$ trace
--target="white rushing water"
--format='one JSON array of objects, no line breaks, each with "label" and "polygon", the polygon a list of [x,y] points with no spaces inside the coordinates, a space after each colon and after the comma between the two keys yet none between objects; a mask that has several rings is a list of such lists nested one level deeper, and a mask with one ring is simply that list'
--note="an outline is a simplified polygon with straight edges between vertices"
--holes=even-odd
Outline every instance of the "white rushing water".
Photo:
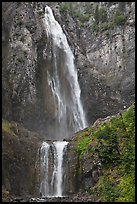
[{"label": "white rushing water", "polygon": [[48,162],[49,149],[50,145],[48,143],[44,142],[43,142],[40,150],[40,159],[41,169],[40,167],[41,173],[40,171],[41,175],[42,178],[41,179],[40,191],[42,195],[43,196],[45,196],[49,195],[49,188],[48,181],[49,183],[48,178],[48,173],[49,175],[48,168],[49,167]]},{"label": "white rushing water", "polygon": [[[68,142],[62,141],[63,139],[70,138],[76,132],[80,130],[86,128],[87,124],[85,117],[83,108],[80,97],[81,93],[80,87],[78,82],[78,78],[74,63],[74,56],[70,48],[66,37],[60,25],[55,19],[52,11],[50,7],[46,5],[45,10],[44,23],[47,34],[47,41],[49,44],[51,57],[49,62],[50,66],[47,66],[47,79],[48,85],[51,91],[55,109],[54,116],[54,121],[49,129],[48,135],[54,135],[55,140],[59,140],[52,143],[50,147],[46,142],[43,143],[41,149],[41,168],[42,166],[41,174],[43,175],[41,183],[40,191],[43,196],[62,196],[63,192],[63,158]],[[53,161],[55,163],[49,162],[49,154],[53,157],[50,161]],[[48,153],[52,150],[52,154]],[[52,168],[48,167],[52,164]],[[50,170],[52,169],[52,172],[47,172]]]},{"label": "white rushing water", "polygon": [[74,61],[74,56],[71,50],[66,37],[59,23],[55,19],[52,11],[50,7],[46,5],[45,10],[45,15],[44,22],[47,33],[48,40],[49,40],[52,47],[52,66],[47,72],[47,79],[53,95],[55,108],[55,115],[56,123],[55,132],[56,130],[57,139],[69,138],[73,133],[85,128],[87,125],[82,104],[80,99],[81,91],[79,86],[77,72],[75,68]]},{"label": "white rushing water", "polygon": [[56,181],[55,184],[55,188],[54,195],[56,196],[60,196],[61,198],[62,194],[62,186],[63,170],[62,166],[63,164],[63,153],[65,149],[66,145],[67,147],[68,142],[64,141],[56,141],[58,142],[53,142],[54,146],[54,160],[55,158],[54,164],[57,164],[55,165],[54,166],[54,170],[52,180],[55,181]]},{"label": "white rushing water", "polygon": [[64,153],[66,149],[68,142],[64,141],[56,141],[51,144],[51,150],[54,152],[53,160],[54,167],[51,178],[49,178],[49,165],[53,165],[48,162],[49,156],[50,145],[46,142],[43,142],[40,150],[41,162],[41,179],[40,192],[43,197],[53,196],[56,197],[61,197],[63,189],[62,190],[63,174],[63,159]]}]

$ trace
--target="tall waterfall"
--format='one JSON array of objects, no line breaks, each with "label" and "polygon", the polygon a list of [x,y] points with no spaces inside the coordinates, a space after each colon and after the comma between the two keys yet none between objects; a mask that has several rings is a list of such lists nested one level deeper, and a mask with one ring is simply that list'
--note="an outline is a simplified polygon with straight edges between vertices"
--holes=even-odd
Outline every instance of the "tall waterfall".
[{"label": "tall waterfall", "polygon": [[82,105],[80,98],[81,91],[79,86],[77,72],[74,65],[74,56],[68,44],[67,39],[61,27],[54,17],[51,9],[48,5],[45,8],[45,16],[44,21],[45,27],[47,34],[48,41],[50,45],[50,52],[52,53],[51,62],[51,66],[47,70],[47,77],[48,85],[50,88],[53,100],[54,106],[54,123],[52,127],[49,127],[56,133],[55,140],[61,140],[65,138],[69,138],[76,132],[86,127],[87,123],[85,117]]},{"label": "tall waterfall", "polygon": [[51,145],[45,142],[42,144],[41,151],[41,175],[42,179],[40,189],[42,196],[62,196],[63,188],[62,190],[63,176],[63,158],[64,152],[68,142],[62,141],[64,139],[69,139],[76,132],[86,127],[87,123],[85,117],[82,105],[80,98],[81,91],[79,86],[77,72],[74,65],[74,57],[72,52],[68,44],[67,39],[60,25],[55,19],[51,9],[48,5],[45,8],[44,24],[47,35],[48,53],[47,60],[51,61],[46,65],[47,77],[47,83],[48,91],[47,98],[49,95],[49,101],[47,101],[47,105],[52,109],[52,118],[48,133],[50,137],[57,141],[52,142]]}]

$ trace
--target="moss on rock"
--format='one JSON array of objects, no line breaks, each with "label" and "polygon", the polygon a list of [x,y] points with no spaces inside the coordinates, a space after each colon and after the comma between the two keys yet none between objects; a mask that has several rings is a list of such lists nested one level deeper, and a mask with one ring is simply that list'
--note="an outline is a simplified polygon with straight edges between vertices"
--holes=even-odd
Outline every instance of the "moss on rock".
[{"label": "moss on rock", "polygon": [[[93,126],[85,129],[76,134],[75,140],[76,142],[76,152],[79,152],[79,156],[81,159],[84,158],[84,164],[86,159],[91,159],[95,165],[99,162],[101,166],[102,173],[98,180],[94,185],[95,186],[88,189],[90,193],[100,197],[102,201],[108,201],[112,202],[121,201],[127,201],[131,202],[135,201],[135,106],[133,103],[129,108],[114,116],[108,117],[105,121],[104,119],[96,121]],[[91,168],[92,171],[92,165]]]},{"label": "moss on rock", "polygon": [[8,190],[5,189],[7,188],[2,187],[2,201],[5,202],[9,202],[10,200],[10,194]]}]

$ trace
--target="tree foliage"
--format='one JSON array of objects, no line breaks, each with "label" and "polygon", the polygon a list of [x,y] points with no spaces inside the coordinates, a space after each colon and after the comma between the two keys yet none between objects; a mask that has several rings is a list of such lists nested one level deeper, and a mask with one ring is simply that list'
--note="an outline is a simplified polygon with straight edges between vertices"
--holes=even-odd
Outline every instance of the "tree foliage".
[{"label": "tree foliage", "polygon": [[101,196],[101,201],[111,201],[109,202],[126,201],[131,202],[135,201],[135,106],[134,104],[126,110],[122,112],[115,116],[113,116],[107,121],[102,122],[96,127],[87,128],[82,132],[78,133],[76,138],[77,142],[76,150],[80,153],[80,158],[87,152],[94,161],[96,156],[101,163],[103,175],[99,179],[98,183],[90,189],[90,193]]}]

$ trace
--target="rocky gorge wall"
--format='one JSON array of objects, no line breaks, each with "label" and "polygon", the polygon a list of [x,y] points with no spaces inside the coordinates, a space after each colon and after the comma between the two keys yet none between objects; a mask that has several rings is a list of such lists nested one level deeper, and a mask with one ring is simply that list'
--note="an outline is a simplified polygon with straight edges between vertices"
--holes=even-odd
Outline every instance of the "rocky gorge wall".
[{"label": "rocky gorge wall", "polygon": [[[67,196],[65,200],[93,201],[97,202],[100,201],[134,201],[135,197],[135,139],[135,104],[132,104],[130,107],[113,116],[97,120],[93,125],[78,132],[68,141],[67,150],[64,155],[63,170],[65,173],[63,179],[63,184],[65,191],[63,191],[63,195]],[[14,122],[10,123],[7,121],[3,120],[2,125],[3,144],[2,165],[2,184],[3,182],[2,197],[3,201],[10,201],[15,199],[14,196],[21,196],[14,200],[18,200],[31,200],[31,196],[35,197],[33,201],[37,200],[36,197],[40,198],[39,190],[41,177],[40,170],[40,148],[43,140],[39,135],[24,128],[20,125]],[[53,165],[51,157],[49,161]]]},{"label": "rocky gorge wall", "polygon": [[[33,183],[35,176],[34,168],[36,160],[36,153],[43,139],[50,139],[50,135],[48,135],[46,125],[51,123],[53,119],[53,107],[50,101],[51,93],[46,82],[47,76],[46,71],[51,65],[50,58],[51,60],[50,44],[48,44],[46,30],[43,24],[44,8],[46,4],[51,7],[57,20],[63,28],[75,57],[75,63],[78,74],[81,91],[81,97],[89,125],[93,123],[96,119],[117,113],[126,106],[127,107],[134,102],[135,82],[135,2],[129,2],[57,2],[3,2],[2,5],[2,117],[11,122],[16,122],[22,126],[19,136],[18,131],[14,126],[13,128],[17,137],[8,133],[3,132],[3,184],[7,190],[16,195],[38,193],[38,189],[33,188],[38,186]],[[68,174],[67,193],[70,194],[78,191],[82,189],[82,185],[91,188],[98,178],[100,171],[90,167],[94,166],[90,157],[85,151],[82,157],[82,164],[79,159],[79,155],[75,153],[75,143],[73,139],[68,147],[68,156],[66,162],[71,167]],[[90,129],[83,134],[85,139],[87,134],[91,134]],[[28,172],[27,178],[25,172]],[[34,132],[29,132],[30,129]],[[18,182],[20,184],[18,189]]]},{"label": "rocky gorge wall", "polygon": [[23,127],[19,124],[14,122],[9,123],[7,120],[3,120],[2,123],[2,189],[2,196],[3,202],[6,202],[14,196],[22,196],[26,197],[31,195],[35,196],[39,196],[40,175],[39,174],[40,172],[38,163],[39,159],[39,156],[38,151],[40,147],[42,142],[42,137],[40,140],[40,135],[39,135],[35,132],[28,131],[28,130]]},{"label": "rocky gorge wall", "polygon": [[3,56],[2,73],[2,89],[3,117],[10,120],[21,122],[28,128],[42,133],[46,136],[46,124],[53,120],[53,108],[51,103],[46,99],[50,99],[50,92],[47,85],[46,78],[46,74],[47,66],[51,66],[49,60],[51,56],[50,47],[46,39],[46,30],[43,24],[44,10],[45,5],[49,5],[53,10],[55,17],[61,25],[68,39],[70,45],[75,57],[75,64],[78,71],[79,82],[81,89],[81,97],[89,124],[93,123],[98,118],[113,114],[126,106],[130,105],[134,100],[134,82],[135,74],[134,70],[135,66],[134,60],[135,48],[135,6],[134,2],[99,2],[46,2],[39,3],[35,2],[7,2],[3,2],[2,13],[2,52]]},{"label": "rocky gorge wall", "polygon": [[[75,54],[76,67],[77,67],[79,75],[79,81],[82,92],[82,99],[89,123],[100,117],[104,117],[108,115],[113,114],[125,106],[127,106],[134,101],[135,69],[135,19],[135,15],[134,2],[130,3],[126,2],[87,2],[76,2],[74,3],[68,3],[67,7],[60,5],[63,7],[61,11],[60,21],[66,30],[67,36]],[[61,21],[65,18],[65,23]]]}]

